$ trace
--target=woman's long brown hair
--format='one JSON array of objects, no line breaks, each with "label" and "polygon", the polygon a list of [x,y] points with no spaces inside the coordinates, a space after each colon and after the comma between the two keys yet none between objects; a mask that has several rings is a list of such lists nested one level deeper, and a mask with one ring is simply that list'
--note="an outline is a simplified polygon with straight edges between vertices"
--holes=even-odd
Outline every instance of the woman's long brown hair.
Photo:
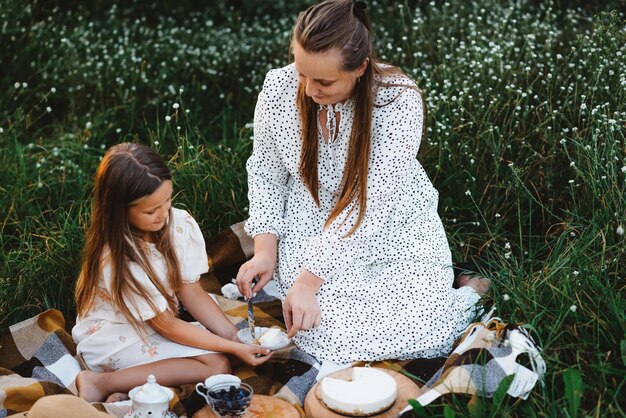
[{"label": "woman's long brown hair", "polygon": [[[145,335],[142,323],[135,318],[124,296],[136,295],[146,300],[153,311],[158,314],[158,308],[149,293],[131,273],[129,263],[134,262],[145,272],[150,280],[167,301],[168,307],[174,314],[178,312],[178,303],[176,298],[171,296],[158,278],[149,261],[148,249],[141,238],[142,232],[133,228],[128,219],[128,208],[136,201],[150,195],[166,180],[171,180],[171,173],[163,160],[154,150],[141,144],[123,143],[114,146],[106,153],[97,170],[95,177],[94,194],[90,225],[87,235],[82,266],[75,290],[78,316],[86,316],[93,306],[96,293],[105,289],[99,290],[103,264],[109,263],[112,269],[110,290],[111,304],[122,314],[141,336]],[[169,284],[174,292],[178,291],[182,283],[179,264],[170,238],[169,221],[155,235],[155,246],[166,259]]]},{"label": "woman's long brown hair", "polygon": [[[371,124],[376,84],[382,84],[375,79],[392,74],[402,74],[400,69],[390,66],[381,66],[374,56],[370,34],[370,25],[364,10],[359,3],[351,0],[330,0],[310,7],[299,15],[294,28],[292,42],[296,42],[304,50],[311,53],[325,52],[334,49],[338,50],[343,58],[343,71],[355,71],[369,58],[369,63],[356,85],[353,94],[355,107],[346,163],[343,174],[341,193],[324,226],[326,228],[348,207],[350,213],[357,209],[357,220],[347,235],[351,235],[361,224],[366,210],[368,165],[371,148]],[[297,105],[301,114],[302,128],[302,145],[300,167],[300,173],[304,182],[319,207],[319,193],[318,162],[319,152],[317,116],[317,104],[305,94],[305,86],[299,85],[297,97]]]}]

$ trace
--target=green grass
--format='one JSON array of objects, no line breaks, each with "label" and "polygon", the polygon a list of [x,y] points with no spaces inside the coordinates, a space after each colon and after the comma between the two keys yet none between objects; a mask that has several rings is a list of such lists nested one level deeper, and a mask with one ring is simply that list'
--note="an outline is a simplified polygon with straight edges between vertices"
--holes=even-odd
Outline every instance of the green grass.
[{"label": "green grass", "polygon": [[[586,6],[585,2],[550,2],[481,0],[474,2],[369,2],[379,57],[400,66],[418,82],[424,92],[428,109],[427,127],[418,158],[440,192],[440,211],[456,261],[478,256],[486,262],[494,287],[485,303],[498,305],[497,315],[508,321],[526,323],[542,347],[548,370],[544,386],[538,385],[527,400],[448,397],[421,411],[426,416],[602,416],[625,416],[626,399],[626,244],[623,236],[626,220],[626,25],[619,0]],[[215,2],[209,9],[184,0],[112,8],[99,0],[59,8],[53,4],[0,0],[0,65],[0,208],[0,330],[50,307],[61,309],[69,319],[73,316],[72,288],[78,271],[84,231],[89,216],[91,179],[101,156],[110,145],[127,139],[152,144],[167,158],[175,176],[176,204],[191,210],[208,239],[232,223],[245,219],[247,207],[245,161],[251,150],[251,123],[255,99],[267,69],[287,64],[289,33],[296,13],[306,2]]]}]

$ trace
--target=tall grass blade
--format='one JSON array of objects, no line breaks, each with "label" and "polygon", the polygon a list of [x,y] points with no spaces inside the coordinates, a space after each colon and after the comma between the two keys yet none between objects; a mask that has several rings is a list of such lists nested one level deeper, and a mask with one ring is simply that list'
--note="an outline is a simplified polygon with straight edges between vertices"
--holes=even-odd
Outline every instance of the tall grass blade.
[{"label": "tall grass blade", "polygon": [[568,406],[568,410],[570,418],[574,418],[577,416],[583,392],[583,383],[581,373],[577,369],[569,368],[564,372],[563,377],[565,388],[565,396]]}]

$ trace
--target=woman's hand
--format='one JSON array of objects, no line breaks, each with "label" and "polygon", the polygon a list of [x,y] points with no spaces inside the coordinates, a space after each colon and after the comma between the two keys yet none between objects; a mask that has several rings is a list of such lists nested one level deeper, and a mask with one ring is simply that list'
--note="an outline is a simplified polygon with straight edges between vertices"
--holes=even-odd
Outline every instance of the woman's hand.
[{"label": "woman's hand", "polygon": [[245,363],[253,367],[259,366],[264,363],[272,357],[272,351],[266,348],[257,345],[253,345],[249,344],[240,343],[232,350],[232,354],[237,357]]},{"label": "woman's hand", "polygon": [[304,270],[298,277],[293,285],[289,290],[283,305],[283,313],[289,338],[293,337],[299,330],[306,330],[318,326],[321,320],[321,310],[316,295],[317,292],[323,283],[323,280],[308,271]]},{"label": "woman's hand", "polygon": [[263,288],[271,279],[275,270],[277,261],[277,237],[272,234],[259,234],[254,239],[254,256],[240,267],[239,271],[236,278],[236,284],[240,292],[246,299],[252,297],[251,284],[255,277],[260,278],[254,287],[255,292]]},{"label": "woman's hand", "polygon": [[254,293],[258,292],[261,289],[271,280],[274,271],[276,267],[276,256],[262,252],[256,254],[248,261],[241,266],[236,278],[236,284],[240,292],[244,297],[246,299],[253,296],[253,292],[251,288],[251,284],[255,277],[259,278],[258,282],[254,285]]}]

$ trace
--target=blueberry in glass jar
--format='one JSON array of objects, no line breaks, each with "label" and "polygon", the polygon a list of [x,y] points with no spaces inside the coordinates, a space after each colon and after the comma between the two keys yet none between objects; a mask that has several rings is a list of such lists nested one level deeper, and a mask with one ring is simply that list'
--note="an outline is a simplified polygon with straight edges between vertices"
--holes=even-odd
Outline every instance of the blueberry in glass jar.
[{"label": "blueberry in glass jar", "polygon": [[251,402],[253,391],[249,385],[242,383],[238,386],[224,383],[223,385],[214,386],[209,390],[208,394],[211,405],[216,413],[223,418],[231,418],[240,417],[246,413]]}]

